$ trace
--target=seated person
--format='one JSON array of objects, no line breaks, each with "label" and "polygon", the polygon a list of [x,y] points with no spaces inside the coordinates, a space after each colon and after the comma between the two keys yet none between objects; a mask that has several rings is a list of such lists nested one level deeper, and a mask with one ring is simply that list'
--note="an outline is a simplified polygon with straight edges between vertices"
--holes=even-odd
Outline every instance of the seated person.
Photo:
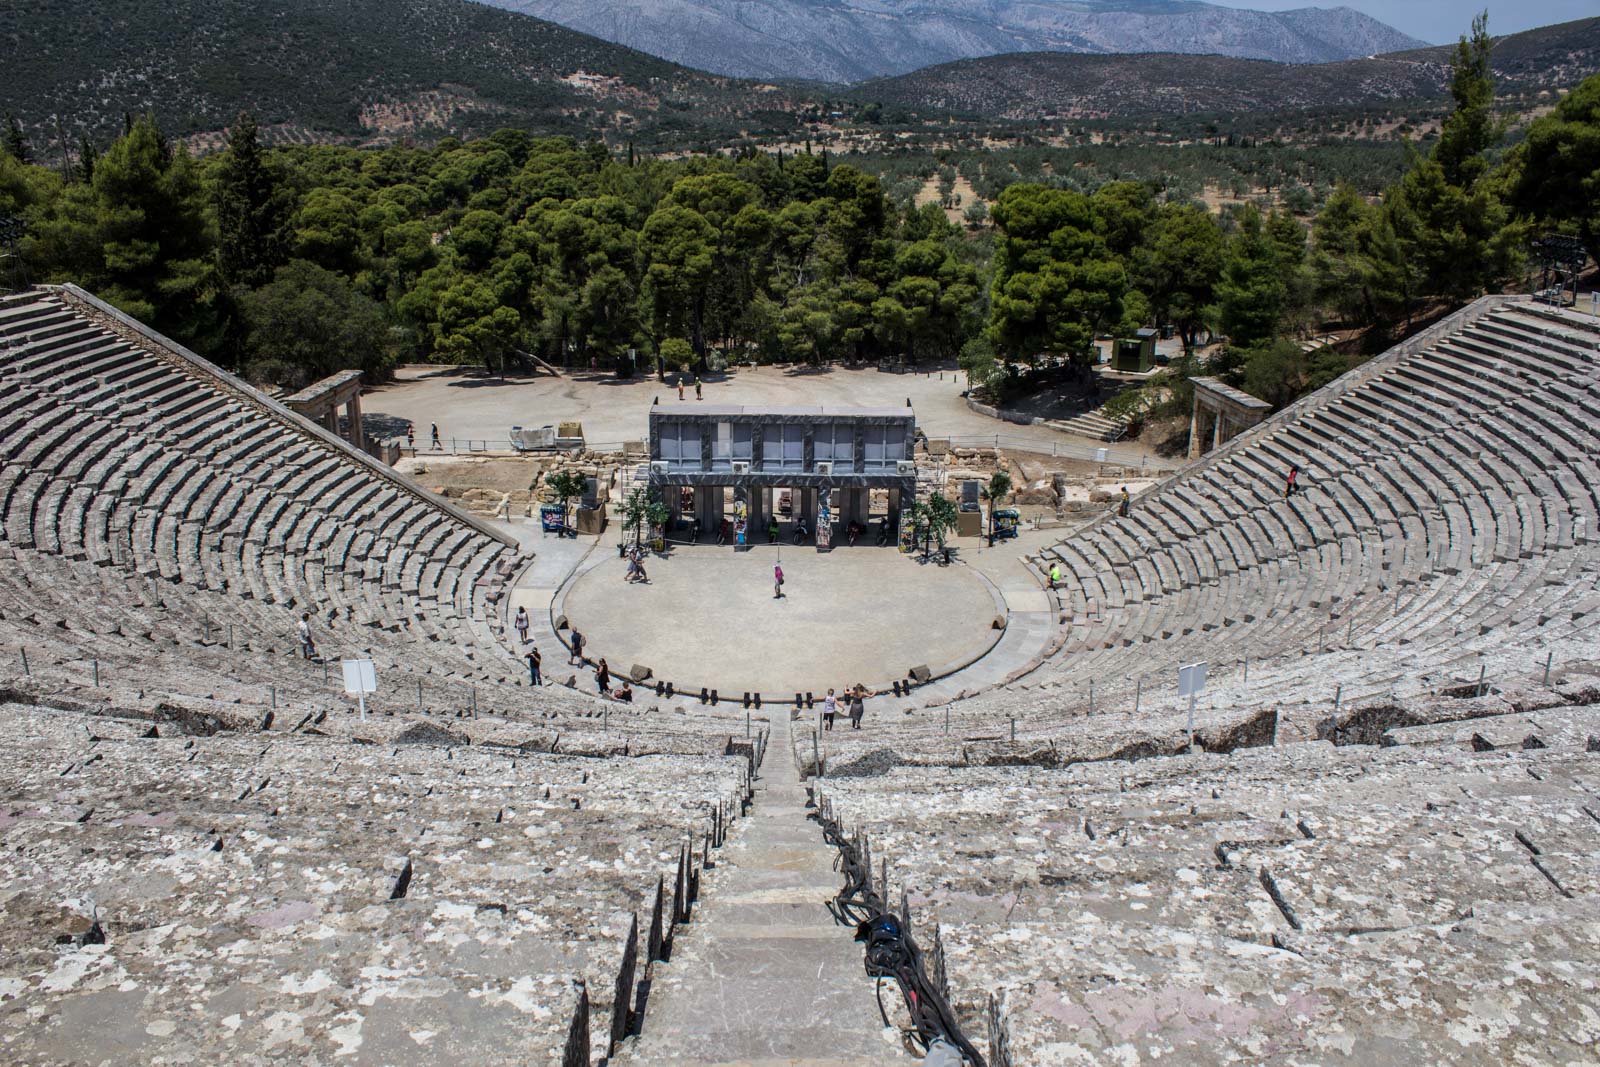
[{"label": "seated person", "polygon": [[620,687],[613,692],[612,696],[617,700],[625,702],[633,702],[633,690],[628,682],[624,681]]}]

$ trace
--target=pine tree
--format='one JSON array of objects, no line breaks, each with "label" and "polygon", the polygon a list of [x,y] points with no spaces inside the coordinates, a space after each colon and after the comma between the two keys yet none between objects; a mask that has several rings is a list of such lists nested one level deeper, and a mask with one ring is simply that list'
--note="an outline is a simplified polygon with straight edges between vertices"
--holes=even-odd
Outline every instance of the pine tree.
[{"label": "pine tree", "polygon": [[18,120],[14,114],[8,112],[6,116],[4,143],[4,150],[20,163],[29,163],[33,160],[30,146]]},{"label": "pine tree", "polygon": [[255,117],[243,112],[228,135],[228,147],[213,197],[218,232],[217,261],[223,280],[231,285],[255,288],[267,283],[278,266],[287,261],[287,229],[290,213],[287,192],[275,167],[261,148]]}]

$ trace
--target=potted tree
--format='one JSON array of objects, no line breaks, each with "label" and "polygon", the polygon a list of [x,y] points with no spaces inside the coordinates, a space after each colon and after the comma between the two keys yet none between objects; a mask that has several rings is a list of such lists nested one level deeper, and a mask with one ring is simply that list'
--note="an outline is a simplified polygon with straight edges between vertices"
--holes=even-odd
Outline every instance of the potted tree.
[{"label": "potted tree", "polygon": [[989,501],[989,526],[988,543],[992,547],[995,541],[995,522],[996,512],[1004,498],[1012,491],[1012,479],[1008,472],[1001,470],[996,470],[981,494]]},{"label": "potted tree", "polygon": [[[916,518],[920,533],[925,543],[924,559],[931,557],[933,540],[937,540],[941,550],[945,550],[946,535],[957,526],[958,512],[956,504],[941,493],[935,493],[927,499],[918,503],[916,507]],[[949,555],[946,550],[946,562]]]},{"label": "potted tree", "polygon": [[578,472],[569,470],[555,473],[546,478],[546,483],[557,495],[562,514],[562,524],[564,529],[575,534],[567,518],[569,500],[575,497],[581,497],[586,487],[586,479]]}]

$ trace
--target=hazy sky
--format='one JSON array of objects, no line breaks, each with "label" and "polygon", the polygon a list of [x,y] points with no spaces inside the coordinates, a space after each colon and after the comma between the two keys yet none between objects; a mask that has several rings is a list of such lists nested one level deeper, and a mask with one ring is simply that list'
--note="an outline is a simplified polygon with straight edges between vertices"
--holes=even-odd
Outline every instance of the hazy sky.
[{"label": "hazy sky", "polygon": [[1473,16],[1484,9],[1488,10],[1490,33],[1501,35],[1540,26],[1600,15],[1600,0],[1477,0],[1471,3],[1460,0],[1209,0],[1222,5],[1260,10],[1345,6],[1360,11],[1415,37],[1434,43],[1453,41],[1468,30]]}]

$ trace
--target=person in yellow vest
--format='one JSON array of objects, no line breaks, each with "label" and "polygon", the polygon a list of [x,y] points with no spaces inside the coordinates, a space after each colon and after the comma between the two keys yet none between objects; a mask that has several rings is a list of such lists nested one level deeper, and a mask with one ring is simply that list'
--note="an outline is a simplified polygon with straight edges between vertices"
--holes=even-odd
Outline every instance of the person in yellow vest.
[{"label": "person in yellow vest", "polygon": [[1057,589],[1062,579],[1062,574],[1059,562],[1053,562],[1050,568],[1048,576],[1051,590]]}]

